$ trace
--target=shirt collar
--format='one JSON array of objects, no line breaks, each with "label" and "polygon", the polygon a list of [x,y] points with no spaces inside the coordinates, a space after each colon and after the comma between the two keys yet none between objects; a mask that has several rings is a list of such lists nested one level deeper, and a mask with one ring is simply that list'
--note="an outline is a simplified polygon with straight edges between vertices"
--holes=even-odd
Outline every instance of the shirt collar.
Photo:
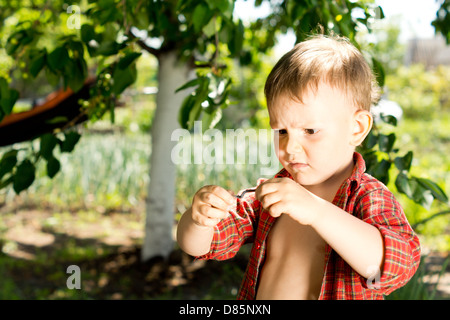
[{"label": "shirt collar", "polygon": [[353,157],[354,165],[353,170],[351,175],[347,180],[350,184],[353,180],[354,181],[356,182],[356,186],[360,186],[361,180],[365,172],[366,168],[365,162],[361,154],[357,152],[354,152]]}]

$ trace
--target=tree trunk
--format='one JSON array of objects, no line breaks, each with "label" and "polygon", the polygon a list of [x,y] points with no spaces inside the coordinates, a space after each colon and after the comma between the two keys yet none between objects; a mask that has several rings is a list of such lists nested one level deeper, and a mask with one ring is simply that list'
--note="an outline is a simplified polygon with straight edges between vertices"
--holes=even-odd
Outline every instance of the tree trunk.
[{"label": "tree trunk", "polygon": [[145,235],[141,255],[142,262],[157,256],[167,257],[173,249],[174,242],[172,232],[174,225],[174,211],[176,167],[171,158],[171,151],[176,142],[171,140],[172,132],[179,127],[178,120],[178,112],[183,100],[186,96],[186,91],[175,93],[176,89],[188,81],[190,69],[187,63],[180,63],[174,51],[159,55],[158,84],[158,92],[156,98],[156,109],[151,129],[152,149],[150,161],[150,180],[146,202],[146,212]]}]

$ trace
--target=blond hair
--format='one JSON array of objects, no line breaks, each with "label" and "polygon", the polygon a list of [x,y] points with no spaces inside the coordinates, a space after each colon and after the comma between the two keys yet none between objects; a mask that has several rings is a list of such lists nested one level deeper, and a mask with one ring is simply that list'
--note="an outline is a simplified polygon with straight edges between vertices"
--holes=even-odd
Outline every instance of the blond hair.
[{"label": "blond hair", "polygon": [[334,87],[344,91],[358,109],[370,110],[370,106],[379,99],[379,88],[370,67],[359,50],[346,38],[335,36],[316,35],[298,44],[281,58],[274,67],[267,78],[264,91],[269,109],[276,98],[283,94],[287,94],[292,98],[302,102],[302,97],[308,89],[317,90],[319,83],[323,81]]}]

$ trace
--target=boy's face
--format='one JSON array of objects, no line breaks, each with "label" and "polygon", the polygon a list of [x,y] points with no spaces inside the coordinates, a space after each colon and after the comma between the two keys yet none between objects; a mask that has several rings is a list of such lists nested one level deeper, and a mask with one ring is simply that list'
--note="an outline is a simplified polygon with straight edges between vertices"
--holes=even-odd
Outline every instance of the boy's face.
[{"label": "boy's face", "polygon": [[280,95],[269,109],[270,125],[279,137],[278,159],[286,170],[293,176],[294,180],[304,186],[319,186],[323,183],[334,181],[342,181],[350,175],[353,167],[353,153],[356,145],[352,144],[355,128],[355,115],[358,109],[349,100],[341,90],[333,88],[324,83],[320,83],[317,92],[310,90],[302,97],[303,103],[293,100],[287,95]]}]

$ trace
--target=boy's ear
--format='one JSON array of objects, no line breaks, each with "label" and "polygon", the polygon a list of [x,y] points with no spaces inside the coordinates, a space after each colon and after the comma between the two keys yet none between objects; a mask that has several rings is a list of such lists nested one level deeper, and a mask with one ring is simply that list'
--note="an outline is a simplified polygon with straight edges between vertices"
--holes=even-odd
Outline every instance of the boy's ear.
[{"label": "boy's ear", "polygon": [[372,127],[373,123],[373,118],[370,112],[366,110],[357,110],[353,116],[353,121],[354,127],[351,138],[350,144],[356,147],[360,145],[364,140],[370,131]]}]

